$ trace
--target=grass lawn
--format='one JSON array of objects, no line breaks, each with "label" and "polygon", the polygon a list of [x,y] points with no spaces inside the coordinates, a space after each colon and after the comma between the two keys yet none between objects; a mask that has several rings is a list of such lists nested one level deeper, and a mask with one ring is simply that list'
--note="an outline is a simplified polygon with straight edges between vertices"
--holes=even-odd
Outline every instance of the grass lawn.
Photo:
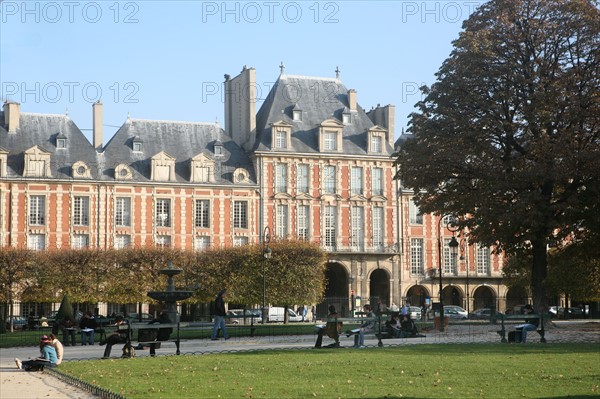
[{"label": "grass lawn", "polygon": [[526,345],[504,344],[438,344],[380,348],[277,351],[150,357],[101,361],[97,360],[68,362],[59,367],[62,371],[132,399],[171,398],[339,398],[558,398],[565,397],[598,398],[600,394],[600,346],[591,344],[530,344]]}]

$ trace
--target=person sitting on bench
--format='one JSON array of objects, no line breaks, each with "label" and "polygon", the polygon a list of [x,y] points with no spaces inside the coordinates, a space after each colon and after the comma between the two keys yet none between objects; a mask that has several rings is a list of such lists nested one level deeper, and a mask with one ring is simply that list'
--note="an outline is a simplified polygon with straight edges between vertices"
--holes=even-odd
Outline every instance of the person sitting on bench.
[{"label": "person sitting on bench", "polygon": [[[538,327],[540,322],[539,318],[529,318],[531,319],[526,319],[526,323],[519,325],[515,327],[517,331],[520,331],[520,339],[518,339],[518,333],[515,341],[517,342],[526,343],[527,333],[529,331],[536,331]],[[533,313],[533,309],[531,305],[527,304],[522,311],[526,315]]]},{"label": "person sitting on bench", "polygon": [[335,306],[330,305],[328,309],[329,311],[327,324],[318,328],[318,335],[317,340],[315,344],[315,348],[321,348],[322,344],[323,336],[325,334],[336,342],[329,347],[339,347],[339,337],[342,330],[342,323],[337,321],[338,315],[336,311]]},{"label": "person sitting on bench", "polygon": [[409,314],[403,316],[403,319],[401,323],[400,335],[398,336],[401,338],[409,338],[417,335],[418,331],[416,327],[416,325],[412,319],[411,319]]}]

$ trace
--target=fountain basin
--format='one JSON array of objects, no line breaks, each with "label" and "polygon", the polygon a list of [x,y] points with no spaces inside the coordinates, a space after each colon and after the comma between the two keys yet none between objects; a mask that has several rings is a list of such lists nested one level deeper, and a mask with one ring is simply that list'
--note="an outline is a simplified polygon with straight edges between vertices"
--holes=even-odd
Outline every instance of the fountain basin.
[{"label": "fountain basin", "polygon": [[146,294],[151,298],[160,301],[169,303],[170,302],[174,302],[184,300],[192,296],[194,291],[151,291]]}]

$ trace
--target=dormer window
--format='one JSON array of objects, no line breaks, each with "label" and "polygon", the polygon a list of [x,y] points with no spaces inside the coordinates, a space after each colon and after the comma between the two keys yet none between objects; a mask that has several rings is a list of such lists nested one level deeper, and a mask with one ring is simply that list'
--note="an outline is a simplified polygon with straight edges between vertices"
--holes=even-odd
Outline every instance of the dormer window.
[{"label": "dormer window", "polygon": [[133,140],[132,143],[132,150],[135,152],[142,152],[143,150],[143,142],[140,138],[136,136]]},{"label": "dormer window", "polygon": [[287,132],[279,130],[275,132],[275,148],[278,149],[283,149],[287,148]]},{"label": "dormer window", "polygon": [[334,119],[329,119],[321,123],[319,130],[319,150],[322,152],[338,152],[342,150],[342,130],[343,126],[338,120]]},{"label": "dormer window", "polygon": [[351,113],[349,109],[345,107],[344,108],[342,112],[342,122],[344,125],[348,125],[351,124]]},{"label": "dormer window", "polygon": [[217,156],[222,156],[223,154],[223,146],[221,142],[217,140],[214,145],[214,155]]},{"label": "dormer window", "polygon": [[292,110],[292,120],[295,121],[302,121],[302,111],[297,104],[295,104]]},{"label": "dormer window", "polygon": [[0,148],[0,177],[6,177],[7,175],[7,168],[6,170],[7,161],[8,151],[1,147]]},{"label": "dormer window", "polygon": [[371,138],[371,152],[377,153],[381,153],[382,151],[382,137],[373,135]]},{"label": "dormer window", "polygon": [[336,151],[337,149],[337,132],[333,131],[325,131],[323,140],[324,146],[324,150],[329,151]]},{"label": "dormer window", "polygon": [[131,170],[127,165],[123,164],[119,164],[115,169],[115,178],[119,180],[128,180],[132,178],[133,174]]},{"label": "dormer window", "polygon": [[67,139],[64,135],[60,134],[56,137],[56,145],[57,149],[63,149],[67,148]]},{"label": "dormer window", "polygon": [[72,174],[74,178],[91,178],[90,170],[88,166],[84,162],[80,161],[78,161],[73,164],[72,169]]},{"label": "dormer window", "polygon": [[382,153],[384,150],[384,142],[386,134],[386,130],[381,127],[376,125],[368,130],[368,140],[367,144],[369,153]]},{"label": "dormer window", "polygon": [[162,151],[151,158],[152,169],[151,172],[151,179],[154,181],[175,181],[175,158],[163,151]]},{"label": "dormer window", "polygon": [[292,125],[288,122],[282,120],[277,122],[276,122],[271,125],[271,149],[276,150],[283,150],[291,148],[291,131]]},{"label": "dormer window", "polygon": [[191,172],[190,181],[196,183],[203,183],[214,182],[214,171],[215,165],[213,160],[208,157],[202,152],[191,159]]},{"label": "dormer window", "polygon": [[24,169],[23,173],[24,177],[51,177],[50,160],[50,152],[47,151],[36,145],[37,146],[32,147],[24,152]]}]

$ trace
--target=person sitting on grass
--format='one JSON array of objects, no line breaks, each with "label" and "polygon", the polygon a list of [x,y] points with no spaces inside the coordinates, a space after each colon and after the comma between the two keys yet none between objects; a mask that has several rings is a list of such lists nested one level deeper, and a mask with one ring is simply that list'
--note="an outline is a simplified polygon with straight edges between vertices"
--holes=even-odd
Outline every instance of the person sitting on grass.
[{"label": "person sitting on grass", "polygon": [[45,335],[41,337],[40,344],[40,348],[41,356],[37,358],[31,360],[23,361],[15,357],[15,362],[18,368],[27,371],[43,371],[45,367],[56,367],[58,359],[55,349],[52,345],[52,340],[47,336]]},{"label": "person sitting on grass", "polygon": [[321,348],[324,333],[335,341],[330,347],[340,347],[339,341],[339,337],[342,330],[342,322],[337,322],[338,315],[334,305],[330,305],[328,309],[329,313],[327,317],[327,322],[325,326],[319,327],[317,332],[318,336],[315,344],[315,348]]}]

